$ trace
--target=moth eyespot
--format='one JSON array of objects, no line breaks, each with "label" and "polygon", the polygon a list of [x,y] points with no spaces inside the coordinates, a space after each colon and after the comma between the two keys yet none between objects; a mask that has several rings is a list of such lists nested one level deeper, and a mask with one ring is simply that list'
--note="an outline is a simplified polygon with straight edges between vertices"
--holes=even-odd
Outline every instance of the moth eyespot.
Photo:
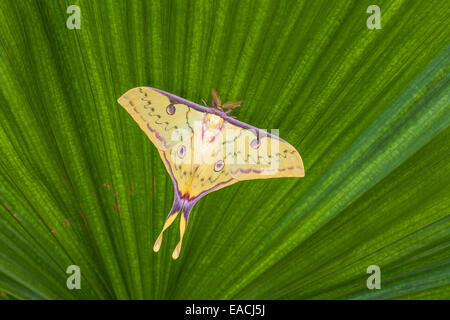
[{"label": "moth eyespot", "polygon": [[173,115],[175,113],[176,109],[174,105],[173,104],[169,104],[166,109],[166,111],[169,115]]},{"label": "moth eyespot", "polygon": [[214,170],[215,171],[217,172],[222,170],[224,166],[224,164],[223,160],[218,160],[215,165]]},{"label": "moth eyespot", "polygon": [[260,143],[259,139],[253,139],[250,144],[250,145],[253,149],[257,149],[260,145]]},{"label": "moth eyespot", "polygon": [[185,156],[186,148],[184,145],[180,145],[177,151],[177,153],[179,158],[183,158]]}]

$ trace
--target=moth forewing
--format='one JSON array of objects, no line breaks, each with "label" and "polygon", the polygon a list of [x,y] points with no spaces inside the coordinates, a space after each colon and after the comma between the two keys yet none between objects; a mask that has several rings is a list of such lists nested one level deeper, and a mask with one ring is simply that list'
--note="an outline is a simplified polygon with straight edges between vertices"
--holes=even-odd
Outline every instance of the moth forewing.
[{"label": "moth forewing", "polygon": [[[263,163],[261,165],[263,169],[261,174],[266,175],[273,175],[277,173],[280,167],[280,162],[276,155],[279,154],[279,141],[281,140],[267,136],[260,140],[259,154],[261,161],[262,159],[267,160]],[[278,133],[278,130],[275,131]]]},{"label": "moth forewing", "polygon": [[224,140],[222,143],[222,150],[223,160],[225,165],[235,165],[237,160],[236,154],[237,150],[236,144],[236,140],[240,130],[237,130],[235,126],[231,126],[227,123],[224,128],[224,130],[223,134]]},{"label": "moth forewing", "polygon": [[242,130],[237,141],[237,152],[236,150],[237,158],[237,165],[248,166],[256,165],[258,162],[258,147],[253,144],[253,147],[251,143],[258,139],[258,132],[252,129]]}]

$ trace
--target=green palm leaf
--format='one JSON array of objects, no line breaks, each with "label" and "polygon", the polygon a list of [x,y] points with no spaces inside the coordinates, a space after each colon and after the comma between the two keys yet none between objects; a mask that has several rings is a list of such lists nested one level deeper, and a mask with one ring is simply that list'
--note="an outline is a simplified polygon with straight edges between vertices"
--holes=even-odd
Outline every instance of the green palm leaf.
[{"label": "green palm leaf", "polygon": [[[0,299],[17,299],[192,299],[231,298],[262,299],[437,299],[450,297],[450,143],[450,30],[446,25],[450,17],[450,4],[445,1],[379,1],[382,29],[369,30],[366,25],[368,1],[111,1],[11,1],[0,1]],[[291,178],[241,182],[205,197],[193,210],[180,258],[174,262],[170,255],[179,238],[177,227],[169,230],[158,255],[151,250],[173,200],[171,181],[152,143],[115,100],[126,91],[140,85],[156,87],[197,102],[210,98],[211,87],[217,88],[223,100],[244,100],[243,107],[232,112],[241,120],[261,128],[279,128],[280,136],[299,149],[305,162],[306,176],[302,179]],[[67,267],[74,264],[81,267],[82,290],[67,290]],[[379,265],[382,275],[381,290],[367,290],[367,266]],[[74,4],[81,8],[81,30],[66,28],[67,6]]]}]

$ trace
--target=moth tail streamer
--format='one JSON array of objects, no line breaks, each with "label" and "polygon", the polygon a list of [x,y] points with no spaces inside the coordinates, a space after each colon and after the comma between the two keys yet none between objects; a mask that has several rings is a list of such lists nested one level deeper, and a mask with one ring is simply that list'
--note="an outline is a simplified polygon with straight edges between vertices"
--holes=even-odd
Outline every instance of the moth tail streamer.
[{"label": "moth tail streamer", "polygon": [[161,246],[163,236],[163,232],[171,225],[176,218],[178,214],[182,209],[183,205],[183,203],[179,198],[176,194],[172,208],[167,217],[164,223],[162,230],[159,235],[153,247],[154,252],[158,252]]},{"label": "moth tail streamer", "polygon": [[184,205],[183,210],[183,214],[181,215],[180,222],[180,239],[172,254],[172,257],[174,260],[178,258],[180,254],[181,248],[182,243],[186,228],[187,228],[188,220],[191,211],[196,201],[194,202],[189,202]]}]

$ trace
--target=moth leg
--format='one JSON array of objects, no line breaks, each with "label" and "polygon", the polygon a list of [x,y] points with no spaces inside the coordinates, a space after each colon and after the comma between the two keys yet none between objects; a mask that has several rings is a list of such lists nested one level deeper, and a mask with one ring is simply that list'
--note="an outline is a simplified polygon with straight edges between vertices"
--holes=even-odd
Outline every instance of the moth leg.
[{"label": "moth leg", "polygon": [[177,245],[173,252],[172,257],[173,259],[177,259],[179,256],[181,249],[182,242],[187,225],[189,216],[189,212],[187,211],[183,211],[183,214],[181,215],[180,222],[180,240]]},{"label": "moth leg", "polygon": [[154,252],[158,252],[160,248],[162,241],[163,233],[173,222],[176,218],[181,209],[182,205],[175,197],[175,200],[171,210],[166,219],[161,232],[154,244],[153,248]]}]

